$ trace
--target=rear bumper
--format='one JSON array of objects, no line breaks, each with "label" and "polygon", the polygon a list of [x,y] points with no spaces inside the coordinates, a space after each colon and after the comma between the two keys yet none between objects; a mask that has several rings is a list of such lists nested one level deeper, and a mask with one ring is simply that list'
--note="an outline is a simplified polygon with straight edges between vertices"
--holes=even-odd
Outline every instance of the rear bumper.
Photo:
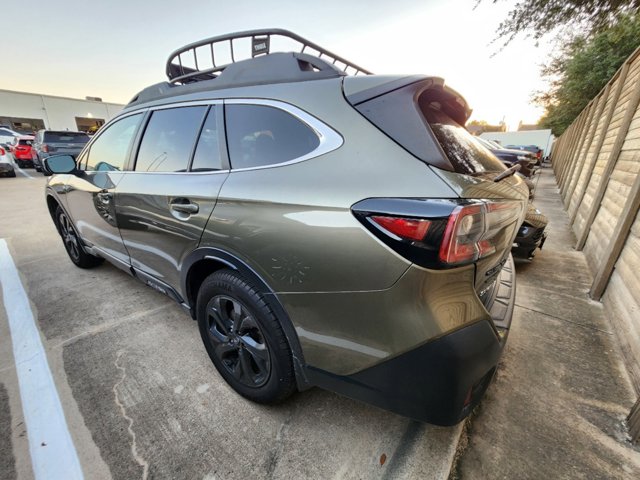
[{"label": "rear bumper", "polygon": [[493,304],[490,311],[492,320],[484,319],[439,337],[402,354],[354,374],[341,376],[311,367],[306,370],[310,383],[335,392],[420,421],[446,426],[456,424],[466,417],[479,402],[490,383],[502,352],[511,322],[515,300],[515,277],[512,260],[510,256],[498,280]]},{"label": "rear bumper", "polygon": [[530,226],[522,226],[519,231],[517,236],[514,241],[512,252],[514,256],[525,258],[529,258],[533,257],[537,248],[542,249],[547,236],[545,229],[547,227],[542,227],[538,228]]},{"label": "rear bumper", "polygon": [[14,171],[14,169],[13,165],[6,163],[0,163],[0,173],[6,173]]}]

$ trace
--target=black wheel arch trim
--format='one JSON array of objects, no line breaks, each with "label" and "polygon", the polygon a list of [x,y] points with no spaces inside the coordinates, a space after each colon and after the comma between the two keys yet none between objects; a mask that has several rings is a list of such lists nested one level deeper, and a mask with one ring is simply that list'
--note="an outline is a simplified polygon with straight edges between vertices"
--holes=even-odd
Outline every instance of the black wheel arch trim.
[{"label": "black wheel arch trim", "polygon": [[195,307],[189,287],[189,273],[195,264],[204,260],[216,261],[238,272],[252,284],[265,298],[280,322],[292,352],[294,369],[298,390],[305,390],[312,386],[307,378],[305,361],[299,339],[294,326],[289,316],[277,295],[260,275],[243,260],[228,252],[214,247],[200,247],[189,254],[182,263],[180,284],[181,290],[185,295],[189,304],[191,317],[195,319]]}]

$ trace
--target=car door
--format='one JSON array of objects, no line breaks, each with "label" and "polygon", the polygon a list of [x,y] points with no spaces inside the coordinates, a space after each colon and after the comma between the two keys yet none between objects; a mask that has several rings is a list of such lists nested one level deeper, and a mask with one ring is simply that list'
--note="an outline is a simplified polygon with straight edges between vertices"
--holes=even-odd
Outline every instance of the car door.
[{"label": "car door", "polygon": [[69,176],[64,189],[64,202],[79,234],[84,241],[97,248],[118,266],[129,271],[129,256],[123,244],[118,227],[114,198],[115,187],[123,178],[123,171],[128,161],[136,134],[142,122],[144,113],[136,113],[121,118],[107,126],[91,143],[78,160],[78,174]]},{"label": "car door", "polygon": [[116,210],[120,232],[131,258],[131,263],[136,271],[147,283],[168,293],[166,285],[178,293],[180,281],[179,271],[184,258],[198,246],[202,232],[215,206],[220,189],[228,175],[228,161],[224,146],[224,137],[221,104],[160,108],[153,110],[150,115],[140,142],[132,171],[126,173],[116,188]]}]

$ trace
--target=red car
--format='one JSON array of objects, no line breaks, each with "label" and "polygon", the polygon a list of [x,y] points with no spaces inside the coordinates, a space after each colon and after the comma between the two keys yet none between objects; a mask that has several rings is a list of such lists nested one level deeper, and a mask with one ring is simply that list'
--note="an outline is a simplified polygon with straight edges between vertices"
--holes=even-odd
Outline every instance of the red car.
[{"label": "red car", "polygon": [[17,165],[21,168],[28,167],[33,167],[32,146],[34,138],[33,136],[23,136],[15,138],[15,143],[12,147],[12,152]]}]

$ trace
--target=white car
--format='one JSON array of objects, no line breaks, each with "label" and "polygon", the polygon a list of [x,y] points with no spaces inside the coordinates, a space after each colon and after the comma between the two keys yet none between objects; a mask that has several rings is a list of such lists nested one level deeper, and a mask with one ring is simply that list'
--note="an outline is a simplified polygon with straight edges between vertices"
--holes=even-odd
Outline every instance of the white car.
[{"label": "white car", "polygon": [[11,177],[15,177],[16,175],[15,169],[12,160],[11,154],[4,149],[5,148],[0,147],[0,175],[5,175]]},{"label": "white car", "polygon": [[8,144],[13,143],[14,139],[14,138],[22,136],[23,135],[19,133],[12,130],[7,127],[0,127],[0,144]]}]

